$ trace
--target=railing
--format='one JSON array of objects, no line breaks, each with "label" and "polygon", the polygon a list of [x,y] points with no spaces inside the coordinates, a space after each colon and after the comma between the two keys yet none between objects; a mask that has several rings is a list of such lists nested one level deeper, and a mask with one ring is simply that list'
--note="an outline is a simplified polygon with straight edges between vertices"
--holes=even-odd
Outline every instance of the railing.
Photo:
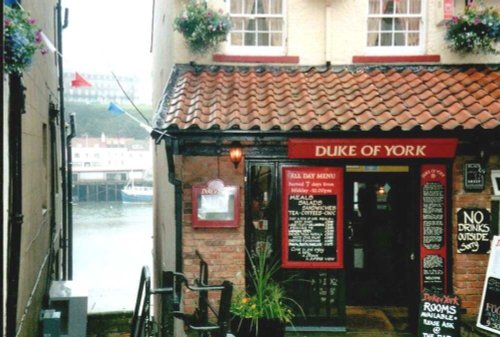
[{"label": "railing", "polygon": [[131,337],[149,337],[151,332],[150,306],[151,284],[151,279],[149,270],[147,266],[143,266],[141,273],[140,283],[136,300],[136,304],[134,312],[132,319],[132,326]]},{"label": "railing", "polygon": [[[196,254],[200,260],[200,268],[198,278],[190,285],[184,274],[169,271],[163,273],[162,288],[151,289],[151,280],[149,270],[146,265],[142,269],[140,283],[134,313],[132,320],[131,337],[148,337],[158,335],[153,326],[153,321],[150,314],[150,296],[156,294],[162,295],[162,318],[160,335],[165,337],[173,335],[171,327],[167,327],[170,314],[180,319],[191,329],[198,332],[200,337],[226,337],[229,329],[230,307],[233,286],[231,282],[225,281],[219,285],[208,285],[208,265],[197,250]],[[193,314],[189,314],[179,311],[180,302],[183,286],[190,290],[199,293],[198,306]],[[220,291],[219,308],[214,308],[207,299],[210,291]],[[217,321],[213,323],[209,322],[209,309]],[[164,312],[168,310],[172,312]]]}]

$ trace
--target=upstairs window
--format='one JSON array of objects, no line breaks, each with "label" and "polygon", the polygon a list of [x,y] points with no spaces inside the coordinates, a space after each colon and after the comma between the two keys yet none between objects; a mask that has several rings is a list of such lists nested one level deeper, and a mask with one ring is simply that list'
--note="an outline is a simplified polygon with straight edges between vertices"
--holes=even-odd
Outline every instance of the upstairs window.
[{"label": "upstairs window", "polygon": [[283,53],[285,44],[285,29],[284,0],[230,0],[230,4],[229,13],[231,18],[232,26],[231,32],[229,38],[229,44],[230,52],[243,52],[246,54],[261,54],[266,55],[273,54],[277,55]]},{"label": "upstairs window", "polygon": [[413,54],[422,52],[424,30],[423,3],[424,0],[369,0],[367,43],[370,52],[384,54]]}]

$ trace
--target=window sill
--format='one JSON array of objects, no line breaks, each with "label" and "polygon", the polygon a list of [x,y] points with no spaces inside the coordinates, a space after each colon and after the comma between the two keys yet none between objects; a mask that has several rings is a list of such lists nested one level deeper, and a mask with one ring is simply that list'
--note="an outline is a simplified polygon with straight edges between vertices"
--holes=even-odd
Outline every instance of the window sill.
[{"label": "window sill", "polygon": [[413,63],[436,62],[440,62],[440,55],[406,55],[402,56],[353,56],[352,61],[354,63]]},{"label": "window sill", "polygon": [[299,64],[299,56],[258,56],[240,55],[236,55],[214,54],[213,57],[213,61],[218,62],[224,62],[247,63],[278,63]]}]

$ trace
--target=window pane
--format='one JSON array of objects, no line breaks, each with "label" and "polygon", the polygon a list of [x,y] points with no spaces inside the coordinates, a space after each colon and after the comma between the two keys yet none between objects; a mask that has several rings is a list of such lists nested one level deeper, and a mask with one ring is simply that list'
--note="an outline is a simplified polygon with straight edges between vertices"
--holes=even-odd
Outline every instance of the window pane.
[{"label": "window pane", "polygon": [[235,14],[242,14],[243,12],[243,0],[232,0],[230,6],[230,13]]},{"label": "window pane", "polygon": [[271,46],[281,46],[282,44],[282,34],[280,33],[272,33],[271,36]]},{"label": "window pane", "polygon": [[381,36],[381,46],[391,46],[393,45],[392,40],[392,33],[382,33]]},{"label": "window pane", "polygon": [[231,35],[231,44],[236,46],[240,46],[243,45],[243,34],[241,33],[232,32]]},{"label": "window pane", "polygon": [[270,0],[270,13],[273,14],[283,14],[283,11],[282,0]]},{"label": "window pane", "polygon": [[244,30],[244,19],[240,18],[234,18],[231,20],[232,26],[231,30],[234,31],[240,31]]},{"label": "window pane", "polygon": [[368,33],[367,42],[368,46],[378,46],[378,33]]},{"label": "window pane", "polygon": [[[267,1],[263,0],[257,0],[257,13],[260,14],[265,14],[267,13],[268,5]],[[267,3],[264,5],[265,1]]]},{"label": "window pane", "polygon": [[416,18],[410,18],[412,19],[407,19],[408,23],[408,30],[411,31],[419,31],[420,27],[420,19]]},{"label": "window pane", "polygon": [[380,21],[382,21],[378,18],[369,18],[368,21],[368,31],[376,31],[380,30]]},{"label": "window pane", "polygon": [[369,0],[369,14],[380,14],[381,12],[380,0]]},{"label": "window pane", "polygon": [[409,33],[408,36],[408,46],[418,46],[420,42],[419,39],[419,33]]},{"label": "window pane", "polygon": [[268,22],[269,26],[269,30],[272,31],[282,32],[283,31],[282,26],[283,21],[280,19],[269,19]]},{"label": "window pane", "polygon": [[254,14],[255,12],[255,0],[243,0],[244,2],[244,14]]},{"label": "window pane", "polygon": [[257,36],[258,41],[257,45],[260,46],[269,46],[269,33],[259,33]]},{"label": "window pane", "polygon": [[392,31],[393,29],[393,23],[394,19],[392,18],[386,18],[382,19],[382,31]]},{"label": "window pane", "polygon": [[405,34],[403,33],[395,33],[394,36],[395,41],[394,41],[395,46],[405,46]]},{"label": "window pane", "polygon": [[400,14],[407,14],[408,12],[407,0],[401,0],[397,1],[397,0],[395,2],[395,13]]},{"label": "window pane", "polygon": [[383,13],[388,14],[393,14],[394,12],[394,4],[393,0],[383,0]]},{"label": "window pane", "polygon": [[421,0],[408,0],[410,1],[409,12],[412,14],[420,14],[421,12]]}]

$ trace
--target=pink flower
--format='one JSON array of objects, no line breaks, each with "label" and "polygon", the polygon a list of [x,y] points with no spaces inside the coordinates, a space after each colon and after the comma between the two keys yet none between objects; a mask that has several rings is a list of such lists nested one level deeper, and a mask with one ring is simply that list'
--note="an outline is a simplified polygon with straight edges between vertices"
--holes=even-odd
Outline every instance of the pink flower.
[{"label": "pink flower", "polygon": [[35,19],[31,17],[28,18],[28,23],[32,25],[34,25],[36,23],[36,19]]},{"label": "pink flower", "polygon": [[7,27],[11,25],[12,24],[12,20],[10,19],[4,19],[4,26]]},{"label": "pink flower", "polygon": [[476,16],[474,19],[473,23],[475,24],[473,25],[477,25],[481,23],[481,22],[480,18]]},{"label": "pink flower", "polygon": [[44,55],[48,53],[48,50],[44,47],[40,49],[41,54]]},{"label": "pink flower", "polygon": [[459,19],[457,16],[453,16],[452,19],[453,23],[456,23],[454,24],[458,23]]},{"label": "pink flower", "polygon": [[37,43],[41,43],[42,41],[42,32],[43,31],[39,30],[35,33],[35,42]]}]

